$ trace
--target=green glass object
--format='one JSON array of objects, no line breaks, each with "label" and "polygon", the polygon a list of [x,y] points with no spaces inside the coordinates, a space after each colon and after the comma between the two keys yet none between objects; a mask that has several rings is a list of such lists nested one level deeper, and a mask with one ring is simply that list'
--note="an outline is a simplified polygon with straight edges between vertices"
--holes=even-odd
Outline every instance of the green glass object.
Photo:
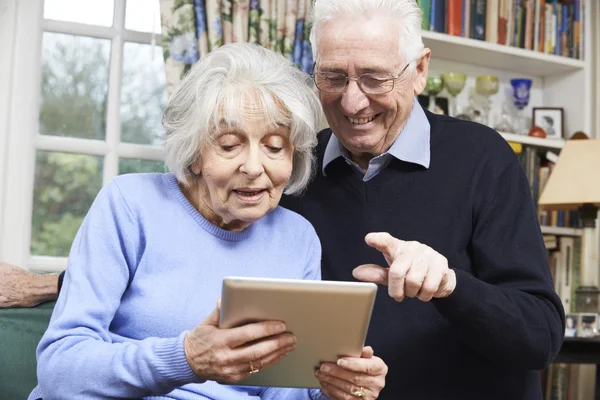
[{"label": "green glass object", "polygon": [[444,83],[441,77],[439,76],[429,76],[427,79],[426,90],[426,94],[430,96],[435,96],[440,93],[443,89],[444,87]]},{"label": "green glass object", "polygon": [[457,96],[463,89],[465,85],[466,81],[466,77],[467,77],[465,73],[450,72],[442,74],[442,78],[447,91],[452,96]]},{"label": "green glass object", "polygon": [[484,96],[489,96],[497,93],[499,89],[499,81],[498,77],[490,75],[484,75],[476,77],[476,92]]}]

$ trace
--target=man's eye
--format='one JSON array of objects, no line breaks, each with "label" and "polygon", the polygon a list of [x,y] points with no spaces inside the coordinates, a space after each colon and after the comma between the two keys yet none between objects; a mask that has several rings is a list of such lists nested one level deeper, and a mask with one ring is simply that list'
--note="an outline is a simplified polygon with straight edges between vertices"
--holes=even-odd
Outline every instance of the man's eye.
[{"label": "man's eye", "polygon": [[336,84],[345,83],[345,77],[339,76],[335,76],[333,77],[327,77],[325,78],[328,83],[332,84]]}]

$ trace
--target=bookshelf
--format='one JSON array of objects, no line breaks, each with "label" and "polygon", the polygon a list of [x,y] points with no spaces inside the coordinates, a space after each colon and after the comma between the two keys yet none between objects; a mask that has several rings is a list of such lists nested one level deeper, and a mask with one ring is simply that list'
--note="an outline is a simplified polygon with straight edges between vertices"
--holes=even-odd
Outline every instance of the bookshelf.
[{"label": "bookshelf", "polygon": [[582,234],[582,230],[577,228],[560,227],[550,226],[541,226],[541,230],[543,234],[548,235],[567,236],[580,237]]},{"label": "bookshelf", "polygon": [[565,139],[546,139],[514,134],[511,133],[499,132],[507,141],[512,142],[520,143],[524,145],[528,145],[537,147],[541,149],[557,149],[559,150],[563,148],[565,144]]},{"label": "bookshelf", "polygon": [[470,63],[478,66],[520,73],[524,71],[530,71],[541,76],[555,75],[569,73],[585,69],[586,61],[554,55],[473,39],[449,35],[444,33],[428,31],[423,31],[422,35],[425,46],[431,49],[434,56],[438,58],[463,63],[466,59]]},{"label": "bookshelf", "polygon": [[[459,113],[469,105],[470,92],[475,85],[475,78],[480,75],[496,75],[500,81],[500,91],[491,97],[493,118],[489,125],[493,127],[497,124],[502,104],[512,98],[511,78],[529,78],[533,80],[529,104],[522,113],[528,118],[532,118],[532,107],[561,107],[564,112],[564,139],[569,138],[575,131],[583,131],[593,138],[597,135],[592,129],[595,116],[593,110],[594,99],[593,90],[592,45],[593,25],[592,14],[593,4],[599,0],[580,0],[584,4],[583,23],[583,51],[584,59],[571,58],[487,41],[426,30],[421,31],[424,43],[432,52],[429,75],[440,75],[445,72],[463,72],[467,74],[467,82],[462,92],[454,99]],[[512,137],[516,141],[549,149],[559,149],[563,147],[560,142],[525,142]],[[437,96],[450,97],[446,90]]]}]

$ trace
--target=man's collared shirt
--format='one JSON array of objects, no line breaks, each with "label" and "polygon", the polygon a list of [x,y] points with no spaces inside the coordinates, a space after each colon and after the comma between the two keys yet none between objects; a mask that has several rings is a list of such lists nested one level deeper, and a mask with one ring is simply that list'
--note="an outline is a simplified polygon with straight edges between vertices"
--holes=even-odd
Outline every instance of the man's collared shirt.
[{"label": "man's collared shirt", "polygon": [[430,125],[425,113],[415,97],[411,114],[405,126],[388,151],[371,159],[366,174],[358,164],[351,160],[349,152],[344,148],[335,134],[332,134],[327,144],[324,156],[322,171],[326,177],[326,168],[331,162],[339,157],[343,157],[347,163],[353,167],[361,176],[365,183],[374,177],[388,165],[392,157],[403,161],[421,165],[426,168],[429,168],[430,162]]}]

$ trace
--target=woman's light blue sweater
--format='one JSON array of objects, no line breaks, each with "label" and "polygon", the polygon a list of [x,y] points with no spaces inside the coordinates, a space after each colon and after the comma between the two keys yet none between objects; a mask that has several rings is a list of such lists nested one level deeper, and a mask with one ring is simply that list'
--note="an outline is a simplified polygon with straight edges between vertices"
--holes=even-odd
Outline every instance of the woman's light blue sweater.
[{"label": "woman's light blue sweater", "polygon": [[193,372],[186,360],[183,343],[185,333],[203,321],[213,310],[220,294],[223,277],[232,275],[305,279],[320,279],[321,248],[317,235],[309,222],[295,213],[279,207],[241,232],[224,231],[209,222],[187,201],[172,174],[133,174],[118,177],[100,191],[73,242],[63,287],[48,328],[37,349],[39,385],[29,398],[60,399],[153,398],[191,399],[309,399],[323,396],[316,390],[225,386],[211,381],[202,382]]}]

